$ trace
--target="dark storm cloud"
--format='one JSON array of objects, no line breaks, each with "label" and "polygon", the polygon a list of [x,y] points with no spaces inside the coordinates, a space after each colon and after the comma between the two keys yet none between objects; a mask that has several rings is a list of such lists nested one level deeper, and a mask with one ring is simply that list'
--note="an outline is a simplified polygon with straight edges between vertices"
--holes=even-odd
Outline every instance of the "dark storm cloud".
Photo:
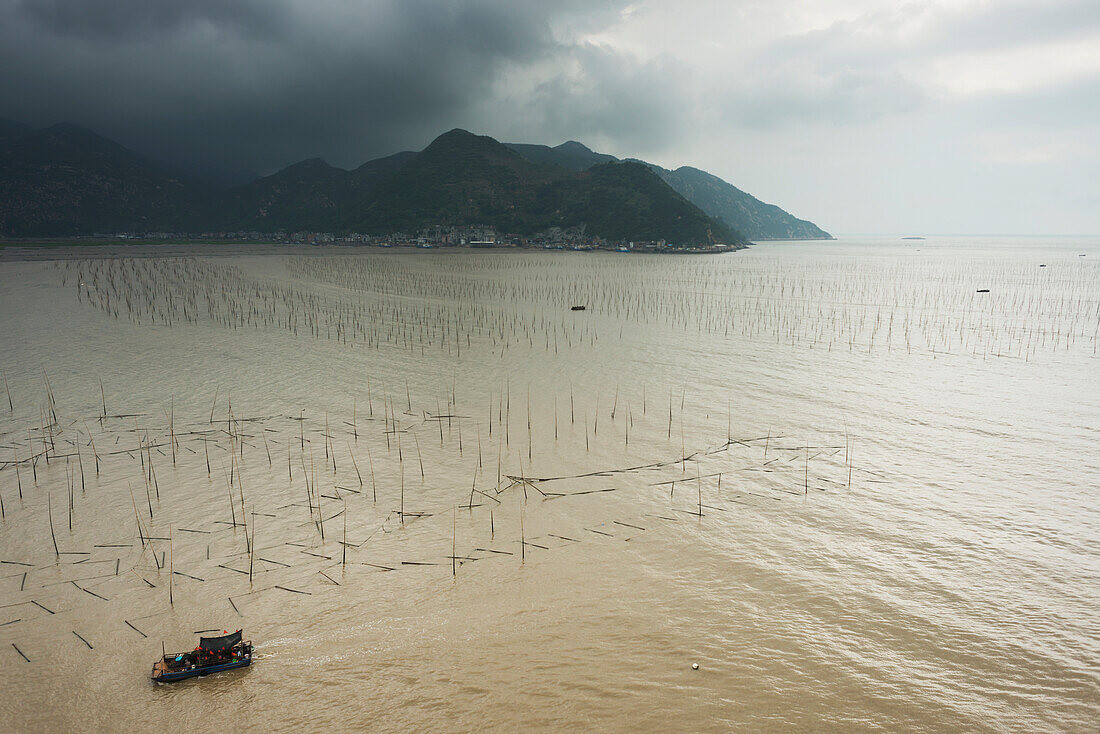
[{"label": "dark storm cloud", "polygon": [[661,147],[677,134],[690,101],[690,69],[683,63],[664,55],[648,60],[640,60],[600,45],[584,44],[570,49],[567,62],[542,70],[534,84],[517,90],[514,102],[515,113],[506,129],[509,138],[518,142],[537,142],[551,144],[576,138],[594,148],[630,156]]},{"label": "dark storm cloud", "polygon": [[495,83],[504,71],[569,56],[573,49],[556,31],[598,25],[614,18],[616,4],[556,3],[479,0],[455,1],[385,0],[357,3],[327,0],[0,0],[0,115],[40,125],[64,120],[83,124],[143,152],[194,168],[253,169],[264,173],[305,157],[321,156],[338,165],[356,165],[371,157],[426,144],[433,136],[467,120],[490,120]]},{"label": "dark storm cloud", "polygon": [[46,0],[20,0],[16,4],[26,17],[34,21],[39,28],[76,39],[84,39],[97,35],[119,39],[136,34],[169,32],[186,25],[201,22],[235,26],[244,33],[269,27],[271,20],[280,15],[280,3],[261,0],[188,0],[177,2],[160,2],[154,0]]}]

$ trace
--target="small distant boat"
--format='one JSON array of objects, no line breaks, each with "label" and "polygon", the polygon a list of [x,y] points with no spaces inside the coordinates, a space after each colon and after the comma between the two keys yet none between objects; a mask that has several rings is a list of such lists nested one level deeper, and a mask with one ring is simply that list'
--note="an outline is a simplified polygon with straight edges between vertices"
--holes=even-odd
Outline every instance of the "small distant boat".
[{"label": "small distant boat", "polygon": [[242,629],[220,637],[201,637],[197,648],[192,651],[163,656],[152,668],[151,679],[156,682],[172,682],[251,665],[253,647],[250,641],[242,641]]},{"label": "small distant boat", "polygon": [[576,305],[571,307],[572,312],[573,311],[582,311],[586,310],[586,306],[582,305]]},{"label": "small distant boat", "polygon": [[991,291],[988,289],[977,289],[976,293],[988,293]]}]

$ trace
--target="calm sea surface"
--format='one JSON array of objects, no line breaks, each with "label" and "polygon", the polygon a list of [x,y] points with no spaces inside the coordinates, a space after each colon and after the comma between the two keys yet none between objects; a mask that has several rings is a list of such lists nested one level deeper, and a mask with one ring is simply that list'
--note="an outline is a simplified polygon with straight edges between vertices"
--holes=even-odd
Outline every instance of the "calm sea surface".
[{"label": "calm sea surface", "polygon": [[[154,730],[163,728],[394,731],[547,730],[1096,731],[1100,718],[1100,238],[863,238],[765,245],[720,256],[319,248],[0,252],[0,493],[0,719],[8,731]],[[257,648],[253,667],[169,686],[150,683],[148,671],[161,652],[192,649],[198,632],[242,628]]]}]

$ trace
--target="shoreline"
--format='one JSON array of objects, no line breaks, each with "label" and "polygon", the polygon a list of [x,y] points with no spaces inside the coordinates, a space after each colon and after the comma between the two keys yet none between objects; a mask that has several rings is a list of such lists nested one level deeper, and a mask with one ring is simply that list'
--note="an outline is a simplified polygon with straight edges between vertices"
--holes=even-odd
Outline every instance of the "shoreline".
[{"label": "shoreline", "polygon": [[151,239],[131,240],[100,239],[80,241],[70,237],[53,241],[34,240],[24,241],[0,240],[0,261],[28,261],[62,259],[118,257],[147,257],[181,255],[208,255],[277,254],[292,251],[299,253],[327,253],[371,250],[408,252],[413,251],[433,252],[442,251],[553,252],[678,255],[721,254],[735,252],[746,249],[756,243],[716,247],[645,249],[624,250],[617,247],[558,247],[501,245],[493,247],[443,246],[420,247],[414,244],[384,245],[345,243],[318,243],[248,240],[155,240]]}]

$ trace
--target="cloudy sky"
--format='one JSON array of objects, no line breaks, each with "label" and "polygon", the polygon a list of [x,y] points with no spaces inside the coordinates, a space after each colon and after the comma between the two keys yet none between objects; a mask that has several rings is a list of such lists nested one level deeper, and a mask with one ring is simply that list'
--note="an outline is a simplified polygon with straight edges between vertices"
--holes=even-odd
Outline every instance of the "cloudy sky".
[{"label": "cloudy sky", "polygon": [[1100,233],[1100,2],[1093,0],[771,0],[601,2],[585,0],[0,0],[0,115],[39,126],[65,121],[82,124],[149,155],[202,170],[271,172],[296,160],[318,156],[345,168],[401,149],[420,149],[439,133],[458,126],[508,141],[556,144],[574,138],[601,152],[639,157],[670,167],[694,164],[835,233]]}]

